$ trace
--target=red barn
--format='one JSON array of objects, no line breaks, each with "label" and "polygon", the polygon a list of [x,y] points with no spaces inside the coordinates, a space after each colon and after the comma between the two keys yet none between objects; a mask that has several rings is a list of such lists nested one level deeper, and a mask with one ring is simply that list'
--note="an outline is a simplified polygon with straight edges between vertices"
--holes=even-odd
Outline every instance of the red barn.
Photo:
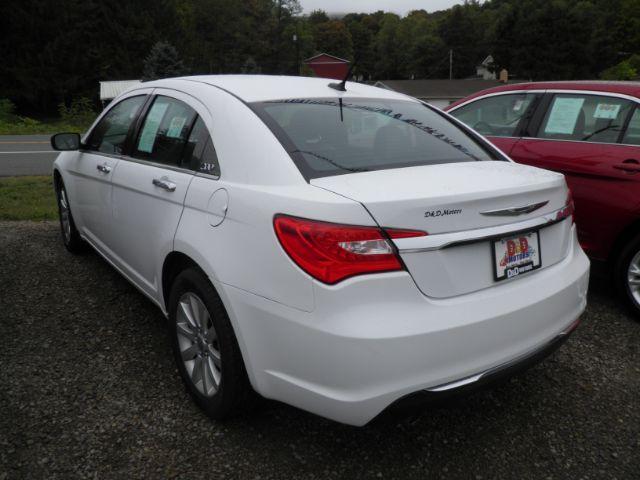
[{"label": "red barn", "polygon": [[321,53],[304,61],[304,63],[309,66],[318,77],[341,80],[345,78],[348,72],[350,61],[324,53]]}]

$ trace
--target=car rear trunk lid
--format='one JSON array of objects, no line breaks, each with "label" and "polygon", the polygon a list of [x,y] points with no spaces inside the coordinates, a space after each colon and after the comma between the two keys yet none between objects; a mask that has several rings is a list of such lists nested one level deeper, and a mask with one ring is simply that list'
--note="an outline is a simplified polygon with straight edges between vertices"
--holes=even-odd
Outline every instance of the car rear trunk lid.
[{"label": "car rear trunk lid", "polygon": [[445,298],[468,293],[497,284],[493,240],[507,237],[520,232],[537,232],[540,268],[545,268],[560,261],[568,250],[571,221],[555,222],[556,214],[566,206],[568,192],[563,176],[556,173],[508,162],[489,161],[457,163],[358,173],[313,179],[311,184],[357,201],[363,205],[381,227],[410,229],[427,231],[428,236],[394,241],[408,270],[424,294],[438,298]]}]

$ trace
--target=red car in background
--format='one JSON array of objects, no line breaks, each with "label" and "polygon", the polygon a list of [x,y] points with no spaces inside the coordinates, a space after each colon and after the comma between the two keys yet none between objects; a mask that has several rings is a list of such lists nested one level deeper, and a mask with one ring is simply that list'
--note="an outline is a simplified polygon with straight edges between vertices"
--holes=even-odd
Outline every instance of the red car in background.
[{"label": "red car in background", "polygon": [[485,90],[457,102],[445,108],[450,114],[488,138],[516,162],[564,173],[575,202],[575,218],[582,247],[592,259],[604,261],[610,266],[618,289],[636,313],[640,314],[640,82],[553,82],[514,84]]}]

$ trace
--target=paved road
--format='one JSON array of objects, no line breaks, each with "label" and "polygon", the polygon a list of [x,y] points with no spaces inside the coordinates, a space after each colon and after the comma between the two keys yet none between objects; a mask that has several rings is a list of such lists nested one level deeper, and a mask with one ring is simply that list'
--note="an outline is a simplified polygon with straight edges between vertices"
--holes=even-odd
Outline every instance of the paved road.
[{"label": "paved road", "polygon": [[52,165],[58,154],[58,152],[53,151],[50,145],[50,135],[13,135],[11,136],[0,136],[0,176],[48,175],[51,173]]},{"label": "paved road", "polygon": [[619,480],[640,478],[640,322],[630,317],[603,283],[592,282],[588,307],[581,326],[567,344],[545,362],[505,384],[445,406],[432,407],[415,416],[354,429],[278,404],[271,404],[250,416],[221,423],[210,420],[195,406],[182,387],[174,365],[165,324],[159,311],[93,252],[74,257],[61,246],[57,222],[0,222],[0,475],[0,480],[19,479],[123,478],[246,479],[418,479]]}]

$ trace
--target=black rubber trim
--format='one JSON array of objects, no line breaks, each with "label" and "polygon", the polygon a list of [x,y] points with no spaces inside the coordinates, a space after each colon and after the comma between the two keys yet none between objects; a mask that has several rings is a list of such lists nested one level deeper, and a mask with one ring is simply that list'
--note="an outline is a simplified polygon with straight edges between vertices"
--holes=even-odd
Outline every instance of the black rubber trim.
[{"label": "black rubber trim", "polygon": [[639,109],[637,105],[636,106],[632,106],[632,107],[626,117],[616,143],[621,144],[623,144],[623,142],[627,132],[627,130],[636,111],[636,110],[640,110]]},{"label": "black rubber trim", "polygon": [[536,107],[526,128],[523,132],[523,137],[539,139],[538,134],[547,112],[554,97],[554,93],[545,92]]},{"label": "black rubber trim", "polygon": [[533,118],[544,98],[544,94],[539,92],[528,92],[523,95],[531,95],[535,97],[527,109],[518,123],[515,132],[513,136],[516,137],[521,138],[527,134],[530,125]]},{"label": "black rubber trim", "polygon": [[569,331],[559,335],[541,348],[518,359],[514,362],[499,366],[486,372],[478,381],[455,388],[438,392],[423,390],[410,394],[394,402],[369,423],[423,410],[428,406],[436,406],[448,400],[465,397],[478,391],[497,384],[527,370],[552,354],[563,345],[578,326],[580,321],[576,321]]}]

